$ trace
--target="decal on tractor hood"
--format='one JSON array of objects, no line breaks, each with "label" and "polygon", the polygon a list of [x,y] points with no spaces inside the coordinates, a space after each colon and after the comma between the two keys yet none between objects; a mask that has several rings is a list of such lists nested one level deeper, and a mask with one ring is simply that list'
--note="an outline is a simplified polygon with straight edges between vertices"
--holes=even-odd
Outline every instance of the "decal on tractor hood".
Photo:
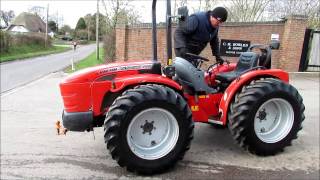
[{"label": "decal on tractor hood", "polygon": [[145,64],[141,65],[127,65],[123,66],[111,67],[103,69],[100,72],[99,70],[99,74],[105,73],[108,72],[113,72],[118,71],[129,70],[144,69],[151,69],[153,64]]},{"label": "decal on tractor hood", "polygon": [[228,93],[225,93],[223,97],[224,101],[226,101],[228,96]]}]

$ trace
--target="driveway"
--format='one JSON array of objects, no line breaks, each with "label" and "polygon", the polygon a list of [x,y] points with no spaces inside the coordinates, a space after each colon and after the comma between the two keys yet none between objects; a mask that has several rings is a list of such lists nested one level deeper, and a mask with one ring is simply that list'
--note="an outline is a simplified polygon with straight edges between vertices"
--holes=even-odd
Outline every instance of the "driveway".
[{"label": "driveway", "polygon": [[319,74],[301,74],[291,75],[292,83],[299,91],[303,97],[306,108],[305,114],[306,118],[303,124],[304,128],[299,134],[299,138],[283,152],[275,156],[267,157],[258,157],[245,152],[235,144],[227,129],[216,129],[207,124],[196,124],[194,138],[190,149],[186,154],[184,160],[179,162],[175,168],[169,172],[149,177],[136,175],[128,172],[114,161],[106,150],[103,138],[103,128],[95,128],[94,134],[86,132],[70,132],[65,136],[57,136],[54,125],[56,120],[60,119],[63,106],[58,87],[59,82],[66,76],[59,71],[44,77],[32,83],[1,95],[1,179],[319,179]]},{"label": "driveway", "polygon": [[0,64],[1,78],[1,93],[5,92],[12,89],[28,83],[33,81],[50,73],[58,71],[70,65],[73,58],[74,62],[78,61],[86,57],[90,54],[95,51],[96,46],[93,44],[89,45],[80,46],[76,51],[71,50],[66,52],[44,56],[27,59],[19,61],[8,62]]}]

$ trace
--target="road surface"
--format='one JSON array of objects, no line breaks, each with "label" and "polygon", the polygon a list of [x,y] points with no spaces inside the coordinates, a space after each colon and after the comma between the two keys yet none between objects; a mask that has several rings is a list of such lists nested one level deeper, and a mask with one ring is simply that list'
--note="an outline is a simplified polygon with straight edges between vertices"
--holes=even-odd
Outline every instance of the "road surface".
[{"label": "road surface", "polygon": [[50,73],[55,72],[64,68],[71,64],[71,59],[74,58],[74,61],[78,61],[84,58],[93,52],[94,52],[96,47],[94,43],[91,45],[81,46],[75,51],[71,50],[66,52],[44,56],[32,58],[24,60],[18,61],[8,62],[0,64],[1,78],[1,93],[2,93],[15,88],[33,81]]},{"label": "road surface", "polygon": [[58,84],[66,76],[61,73],[54,73],[27,85],[1,95],[1,179],[124,179],[214,179],[307,179],[319,179],[319,76],[313,77],[300,75],[292,77],[292,83],[299,91],[303,97],[306,108],[305,113],[306,118],[297,140],[283,152],[275,156],[265,157],[258,157],[242,150],[233,140],[227,129],[216,129],[207,124],[196,123],[194,138],[191,145],[191,149],[186,153],[184,160],[180,161],[175,168],[165,173],[151,176],[139,176],[120,167],[111,157],[106,149],[103,138],[103,128],[95,128],[95,141],[92,132],[70,132],[65,136],[56,136],[55,121],[60,119],[63,106]]}]

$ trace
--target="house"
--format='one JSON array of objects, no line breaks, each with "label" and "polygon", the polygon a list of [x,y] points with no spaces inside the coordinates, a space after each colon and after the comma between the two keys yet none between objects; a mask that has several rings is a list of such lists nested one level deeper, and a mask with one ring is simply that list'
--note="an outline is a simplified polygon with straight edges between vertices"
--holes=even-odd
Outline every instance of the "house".
[{"label": "house", "polygon": [[22,33],[31,32],[22,25],[10,25],[7,30],[7,31],[16,32]]},{"label": "house", "polygon": [[[8,26],[7,31],[15,33],[21,33],[36,32],[45,33],[46,31],[46,23],[38,16],[34,14],[30,13],[22,12],[24,13],[19,14],[14,20],[12,24]],[[48,34],[51,36],[53,36],[54,35],[52,31],[49,28],[48,30]]]}]

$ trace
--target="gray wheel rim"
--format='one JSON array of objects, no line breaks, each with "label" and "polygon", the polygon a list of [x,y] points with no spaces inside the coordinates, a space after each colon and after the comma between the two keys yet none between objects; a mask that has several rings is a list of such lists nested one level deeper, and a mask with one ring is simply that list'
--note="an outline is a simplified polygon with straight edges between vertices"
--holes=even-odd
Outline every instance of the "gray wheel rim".
[{"label": "gray wheel rim", "polygon": [[178,140],[179,134],[179,127],[176,119],[173,114],[166,110],[161,108],[150,108],[142,111],[133,118],[129,125],[127,133],[127,140],[130,150],[137,156],[143,159],[150,160],[158,159],[170,153],[175,146]]},{"label": "gray wheel rim", "polygon": [[266,143],[276,143],[284,139],[288,135],[292,128],[294,120],[294,112],[291,104],[287,101],[281,98],[273,98],[263,103],[259,108],[255,115],[254,124],[254,129],[257,136],[260,140]]}]

